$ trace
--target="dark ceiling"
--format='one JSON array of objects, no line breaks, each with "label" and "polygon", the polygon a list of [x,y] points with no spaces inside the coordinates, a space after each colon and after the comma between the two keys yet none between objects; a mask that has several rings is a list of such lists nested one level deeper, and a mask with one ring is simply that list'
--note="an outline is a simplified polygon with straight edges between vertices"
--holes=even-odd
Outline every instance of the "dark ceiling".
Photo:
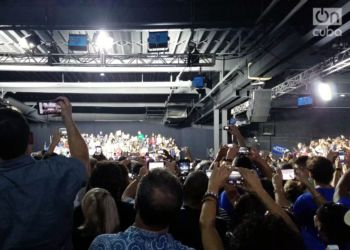
[{"label": "dark ceiling", "polygon": [[[129,83],[166,82],[176,85],[176,77],[181,81],[191,81],[196,75],[204,75],[207,89],[198,91],[192,88],[171,87],[154,93],[135,88],[136,93],[125,93],[121,90],[113,93],[91,93],[76,89],[63,94],[58,87],[42,93],[26,88],[25,92],[18,88],[2,88],[7,97],[11,97],[34,108],[38,100],[54,99],[58,95],[64,94],[77,104],[73,111],[83,114],[138,114],[147,116],[153,112],[158,114],[151,119],[166,120],[166,113],[175,105],[186,109],[188,115],[187,119],[179,119],[174,123],[189,125],[194,122],[198,124],[212,124],[214,107],[227,110],[247,100],[247,93],[254,88],[247,76],[247,63],[252,62],[251,73],[255,76],[272,76],[271,80],[266,82],[265,88],[271,88],[291,77],[334,55],[348,46],[349,35],[350,5],[348,1],[342,0],[274,0],[270,1],[258,0],[233,1],[229,0],[99,0],[31,0],[6,0],[0,2],[0,83],[27,82],[87,83],[92,82]],[[336,7],[342,8],[342,37],[317,37],[312,35],[312,31],[315,27],[312,22],[313,8]],[[148,31],[169,30],[169,50],[161,53],[148,52],[147,45]],[[88,53],[83,55],[68,50],[67,45],[69,33],[87,35],[90,41]],[[101,53],[94,44],[94,38],[100,28],[108,31],[114,41],[113,47],[105,50],[106,61],[100,61]],[[214,59],[210,63],[203,61],[201,66],[188,64],[189,42],[194,42],[199,54]],[[42,43],[30,51],[21,48],[19,41],[30,34],[38,36]],[[51,64],[47,62],[52,44],[56,46],[60,63]],[[210,98],[203,97],[210,94]]]}]

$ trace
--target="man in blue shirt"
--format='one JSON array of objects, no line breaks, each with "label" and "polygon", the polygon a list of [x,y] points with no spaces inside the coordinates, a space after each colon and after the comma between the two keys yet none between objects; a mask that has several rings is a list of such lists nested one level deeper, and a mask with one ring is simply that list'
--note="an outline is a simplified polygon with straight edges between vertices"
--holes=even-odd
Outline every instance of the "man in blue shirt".
[{"label": "man in blue shirt", "polygon": [[178,179],[167,170],[156,168],[141,179],[136,193],[135,206],[137,212],[134,225],[130,227],[124,232],[116,234],[107,234],[98,236],[93,242],[89,249],[94,250],[125,250],[129,249],[152,250],[186,250],[191,249],[174,240],[171,235],[167,233],[170,224],[177,216],[180,210],[182,203],[182,189]]},{"label": "man in blue shirt", "polygon": [[[302,236],[304,240],[306,248],[311,250],[322,249],[322,245],[317,235],[317,231],[314,225],[314,215],[316,214],[317,208],[322,204],[316,204],[315,199],[310,192],[306,192],[298,197],[292,208],[293,213],[295,216],[300,227]],[[316,187],[317,192],[327,201],[333,201],[334,189],[330,184],[333,177],[334,169],[331,161],[326,158],[318,156],[316,156],[307,160],[307,168],[309,171],[310,177],[315,181]]]},{"label": "man in blue shirt", "polygon": [[73,158],[69,159],[61,156],[52,157],[46,160],[36,161],[29,156],[25,154],[27,147],[29,135],[29,127],[25,119],[19,112],[6,108],[0,109],[0,238],[0,249],[71,249],[71,237],[73,202],[76,194],[85,180],[89,160],[87,147],[72,118],[72,108],[68,99],[64,97],[59,97],[56,102],[62,109],[61,115],[68,134],[70,151]]}]

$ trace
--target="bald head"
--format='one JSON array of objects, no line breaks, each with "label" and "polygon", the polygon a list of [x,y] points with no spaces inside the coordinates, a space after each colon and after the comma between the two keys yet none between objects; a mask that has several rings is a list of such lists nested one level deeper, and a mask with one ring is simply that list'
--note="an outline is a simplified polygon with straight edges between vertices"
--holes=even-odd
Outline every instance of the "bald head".
[{"label": "bald head", "polygon": [[168,227],[172,220],[178,213],[182,205],[182,190],[181,185],[177,178],[168,171],[163,169],[158,168],[148,172],[150,173],[142,178],[138,187],[135,204],[136,209],[144,224],[150,227],[161,229]]}]

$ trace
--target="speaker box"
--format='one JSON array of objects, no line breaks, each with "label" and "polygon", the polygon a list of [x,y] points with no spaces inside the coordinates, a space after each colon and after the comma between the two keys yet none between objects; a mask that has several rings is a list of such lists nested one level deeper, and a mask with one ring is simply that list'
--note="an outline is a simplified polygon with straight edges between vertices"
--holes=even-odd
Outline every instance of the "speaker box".
[{"label": "speaker box", "polygon": [[252,94],[252,98],[250,101],[247,113],[248,120],[252,122],[265,122],[268,120],[270,108],[271,108],[271,103],[272,91],[269,89],[260,89],[258,90],[254,90]]},{"label": "speaker box", "polygon": [[183,119],[187,118],[187,107],[177,107],[171,106],[173,107],[168,107],[166,111],[165,117],[168,119]]}]

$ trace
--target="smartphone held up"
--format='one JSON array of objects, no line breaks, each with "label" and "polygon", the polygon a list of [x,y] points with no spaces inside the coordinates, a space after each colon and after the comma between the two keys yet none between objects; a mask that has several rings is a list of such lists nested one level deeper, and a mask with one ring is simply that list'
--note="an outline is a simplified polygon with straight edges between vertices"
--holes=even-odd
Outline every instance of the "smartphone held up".
[{"label": "smartphone held up", "polygon": [[38,114],[41,115],[60,115],[61,113],[61,108],[58,104],[56,100],[50,100],[48,101],[39,101],[37,104],[38,110]]}]

